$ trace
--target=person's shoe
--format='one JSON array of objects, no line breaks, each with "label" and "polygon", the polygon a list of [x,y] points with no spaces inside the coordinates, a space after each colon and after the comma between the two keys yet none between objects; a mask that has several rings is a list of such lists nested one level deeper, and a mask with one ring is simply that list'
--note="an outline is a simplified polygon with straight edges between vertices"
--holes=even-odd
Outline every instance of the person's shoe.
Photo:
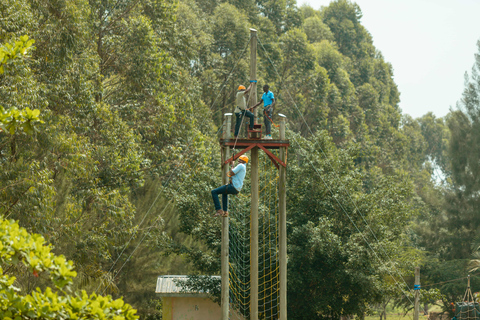
[{"label": "person's shoe", "polygon": [[267,135],[266,139],[267,139],[271,140],[272,138],[271,134],[270,134],[268,135]]},{"label": "person's shoe", "polygon": [[224,211],[223,212],[222,217],[228,217],[228,212]]},{"label": "person's shoe", "polygon": [[262,140],[263,139],[264,140],[268,140],[268,136],[267,135],[263,136]]},{"label": "person's shoe", "polygon": [[218,209],[214,215],[215,217],[219,216],[223,216],[224,215],[224,211],[221,209],[219,209],[219,211]]}]

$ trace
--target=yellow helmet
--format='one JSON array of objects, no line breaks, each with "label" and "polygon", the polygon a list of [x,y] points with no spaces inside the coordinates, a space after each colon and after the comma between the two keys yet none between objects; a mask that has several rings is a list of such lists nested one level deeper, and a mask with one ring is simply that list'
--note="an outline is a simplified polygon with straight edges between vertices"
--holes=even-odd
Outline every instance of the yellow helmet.
[{"label": "yellow helmet", "polygon": [[239,92],[241,90],[246,90],[246,87],[242,85],[241,84],[238,88]]},{"label": "yellow helmet", "polygon": [[246,155],[242,155],[238,158],[241,160],[245,162],[246,163],[248,163],[249,159]]}]

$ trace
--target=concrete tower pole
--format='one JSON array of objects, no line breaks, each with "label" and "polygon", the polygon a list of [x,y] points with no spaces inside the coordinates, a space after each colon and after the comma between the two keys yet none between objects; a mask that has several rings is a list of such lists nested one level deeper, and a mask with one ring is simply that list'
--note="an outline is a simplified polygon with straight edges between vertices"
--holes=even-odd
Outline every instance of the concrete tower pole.
[{"label": "concrete tower pole", "polygon": [[[287,250],[286,217],[286,167],[279,166],[279,240],[279,271],[280,275],[279,279],[280,285],[279,291],[280,295],[280,320],[287,320]],[[280,115],[280,140],[285,140],[285,116]],[[280,147],[279,150],[280,160],[284,163],[286,163],[286,147]]]},{"label": "concrete tower pole", "polygon": [[[222,217],[222,229],[221,236],[222,240],[221,245],[221,306],[222,320],[229,320],[229,217]],[[231,113],[226,113],[224,121],[223,139],[230,139],[231,123]],[[228,183],[228,178],[227,174],[229,170],[229,165],[222,164],[222,182],[224,185]],[[223,149],[223,160],[226,161],[230,156],[230,148],[226,145]]]},{"label": "concrete tower pole", "polygon": [[[258,219],[259,197],[259,156],[258,147],[254,147],[251,151],[251,229],[250,246],[251,250],[250,255],[250,286],[250,308],[251,320],[258,320],[258,272]],[[254,29],[250,29],[251,38],[250,45],[250,79],[255,81],[257,76],[256,61],[257,37],[257,31]],[[256,84],[254,83],[251,92],[253,104],[257,104],[256,89]],[[255,110],[255,120],[257,115]]]}]

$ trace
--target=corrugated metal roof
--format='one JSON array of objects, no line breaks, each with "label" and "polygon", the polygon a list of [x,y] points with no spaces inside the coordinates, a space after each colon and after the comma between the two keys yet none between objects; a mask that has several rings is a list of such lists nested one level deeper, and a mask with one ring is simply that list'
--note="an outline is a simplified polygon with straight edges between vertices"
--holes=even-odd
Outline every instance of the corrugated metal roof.
[{"label": "corrugated metal roof", "polygon": [[[182,292],[182,288],[181,285],[176,285],[178,284],[174,283],[182,280],[185,280],[189,277],[185,275],[161,275],[163,276],[158,276],[157,281],[155,293],[166,296],[169,295],[206,295],[206,292],[194,292],[190,291],[186,292]],[[212,278],[216,278],[220,279],[220,276],[211,276]]]}]

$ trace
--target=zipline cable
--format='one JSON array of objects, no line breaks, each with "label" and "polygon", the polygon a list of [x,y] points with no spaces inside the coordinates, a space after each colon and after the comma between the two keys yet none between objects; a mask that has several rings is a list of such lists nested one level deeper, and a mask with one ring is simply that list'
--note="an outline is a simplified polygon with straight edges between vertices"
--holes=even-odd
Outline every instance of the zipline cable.
[{"label": "zipline cable", "polygon": [[[244,49],[238,58],[236,63],[223,83],[214,100],[214,101],[209,109],[211,110],[214,106],[218,98],[223,91],[226,85],[244,54],[250,43],[251,36]],[[135,235],[132,235],[125,245],[121,252],[107,273],[107,274],[111,272],[116,264],[123,254],[125,250],[133,239]],[[152,204],[143,217],[138,227],[140,227],[143,223],[145,219],[148,215],[161,194],[162,190],[160,190]],[[117,272],[117,276],[129,260],[133,254],[144,240],[145,236],[144,236],[124,263],[121,267]],[[165,188],[168,184],[174,173],[181,167],[185,164],[186,156],[180,165],[175,169],[173,171],[167,180],[164,187]],[[153,224],[154,225],[162,215],[168,205],[168,202],[164,209],[158,216],[155,220]],[[189,150],[192,143],[193,138],[188,144],[184,154]],[[204,124],[208,118],[206,116],[200,126]],[[102,282],[101,281],[95,292],[96,293],[101,286]],[[180,187],[173,193],[177,193]],[[105,292],[108,287],[108,284],[107,286],[103,292]],[[195,170],[198,165],[198,161],[195,168]],[[146,229],[151,230],[151,227]],[[174,199],[172,198],[169,202],[170,202]],[[218,109],[215,113],[219,111]],[[196,170],[192,171],[195,172]]]},{"label": "zipline cable", "polygon": [[[350,220],[357,230],[362,236],[367,244],[378,259],[382,262],[382,261],[376,252],[371,246],[364,236],[360,231],[355,223],[348,214],[335,196],[335,199],[344,212]],[[240,60],[240,57],[237,62],[227,78],[224,82],[222,87],[214,101],[210,109],[214,106],[220,94],[225,87],[227,82],[230,78],[237,65]],[[143,241],[147,235],[146,232],[133,251],[121,267],[117,272],[118,275],[129,260]],[[305,119],[301,113],[299,112],[298,107],[292,98],[287,87],[286,89],[287,93],[297,109],[308,129],[313,134]],[[138,226],[142,224],[146,217],[149,213],[151,209],[158,199],[161,193],[160,191],[149,209]],[[123,254],[124,251],[130,242],[134,238],[132,236],[121,253],[108,272],[110,272]],[[268,58],[270,62],[274,68],[277,75],[279,75],[277,70],[260,40],[259,41],[262,47],[266,53]],[[316,168],[314,168],[317,172],[317,173],[331,193],[333,194],[332,191],[318,172]],[[176,168],[172,173],[167,181],[166,186],[176,170]],[[342,186],[347,193],[350,199],[353,201],[350,196],[350,195],[343,185]],[[161,213],[154,222],[153,225],[156,223],[161,216]],[[389,272],[392,277],[397,284],[399,284],[390,272]],[[248,46],[248,43],[241,55],[242,56]],[[181,166],[185,163],[186,159],[184,159],[180,166]],[[191,141],[188,145],[186,151],[189,149]],[[321,151],[325,155],[323,150],[320,146]],[[337,176],[337,174],[333,167],[332,168]],[[164,212],[168,205],[167,205],[162,212]],[[153,226],[146,229],[150,230]],[[405,280],[401,277],[405,283],[406,284]],[[109,287],[107,286],[104,291]],[[242,123],[244,118],[242,117]],[[374,234],[374,237],[378,240]],[[354,204],[356,208],[356,204],[354,203]],[[364,222],[368,225],[366,221]],[[372,229],[368,226],[370,230]],[[178,189],[175,191],[178,192]],[[364,218],[362,214],[363,220]]]},{"label": "zipline cable", "polygon": [[[467,277],[463,277],[450,280],[440,282],[431,284],[423,285],[421,286],[423,287],[427,287],[439,285],[439,284],[443,284],[453,282],[460,280],[463,280],[468,278],[468,275]],[[471,276],[475,276],[475,274],[473,275],[469,275]]]},{"label": "zipline cable", "polygon": [[[312,167],[317,174],[320,178],[325,186],[333,197],[342,210],[359,233],[365,242],[374,254],[381,264],[382,263],[386,270],[398,287],[405,295],[409,301],[413,304],[410,298],[405,293],[406,291],[402,289],[402,288],[382,259],[379,256],[376,251],[371,245],[364,235],[360,230],[357,225],[351,217],[347,212],[343,205],[341,204],[336,195],[331,188],[326,182],[322,175],[319,173],[317,168],[313,164],[309,159],[309,161]],[[295,141],[300,148],[304,153],[308,160],[308,154],[308,153],[298,142],[294,136],[292,136]]]},{"label": "zipline cable", "polygon": [[[381,248],[388,259],[392,265],[395,269],[396,273],[398,274],[408,288],[408,285],[401,274],[394,266],[392,259],[388,255],[384,249],[382,244],[381,244],[376,236],[373,232],[369,225],[364,216],[359,209],[355,202],[350,195],[348,191],[342,183],[340,184],[343,188],[347,194],[350,200],[353,204],[362,217],[363,220]],[[306,121],[303,115],[300,111],[296,103],[292,97],[289,91],[287,86],[285,86],[285,90],[287,93],[290,99],[293,103],[298,113],[301,117],[303,121],[311,134],[313,137],[313,133],[310,127]],[[275,71],[278,77],[281,78],[279,73],[275,65],[268,54],[268,53],[260,39],[261,38],[257,38],[268,59]],[[322,147],[319,144],[319,147],[327,162],[333,171],[338,181],[340,181],[338,174],[331,164]],[[345,213],[358,230],[358,228],[351,218],[348,215],[344,209]],[[373,251],[373,249],[364,237],[365,241]],[[374,251],[375,255],[378,254]],[[409,299],[412,303],[414,302]]]}]

